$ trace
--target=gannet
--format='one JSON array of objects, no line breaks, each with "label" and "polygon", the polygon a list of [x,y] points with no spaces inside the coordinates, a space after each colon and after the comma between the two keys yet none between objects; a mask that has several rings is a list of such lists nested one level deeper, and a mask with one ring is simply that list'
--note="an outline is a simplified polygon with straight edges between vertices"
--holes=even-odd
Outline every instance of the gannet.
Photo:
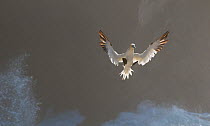
[{"label": "gannet", "polygon": [[101,30],[97,33],[99,33],[99,35],[101,42],[99,42],[100,45],[103,49],[108,55],[110,60],[114,65],[118,66],[119,63],[123,63],[123,70],[120,74],[121,77],[122,75],[122,80],[129,79],[129,75],[133,76],[132,75],[132,72],[135,72],[130,68],[137,63],[142,66],[149,62],[155,55],[155,54],[161,50],[162,50],[163,46],[170,40],[166,40],[167,37],[169,33],[169,31],[167,31],[158,39],[154,42],[150,44],[148,48],[142,53],[141,54],[137,53],[134,52],[134,51],[136,47],[134,43],[131,43],[129,47],[125,53],[119,54],[113,49],[112,45],[108,39],[102,31]]}]

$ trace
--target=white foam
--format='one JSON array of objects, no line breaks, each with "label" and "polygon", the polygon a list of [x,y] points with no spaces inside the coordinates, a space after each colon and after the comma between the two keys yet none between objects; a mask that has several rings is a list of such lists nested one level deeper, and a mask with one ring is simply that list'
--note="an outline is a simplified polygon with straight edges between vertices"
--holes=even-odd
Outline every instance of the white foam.
[{"label": "white foam", "polygon": [[210,117],[210,113],[192,113],[185,110],[177,107],[175,106],[167,107],[161,106],[157,106],[147,101],[148,102],[143,102],[143,103],[139,105],[136,112],[123,112],[119,114],[119,116],[115,119],[104,123],[102,126],[210,126],[210,120],[209,122]]}]

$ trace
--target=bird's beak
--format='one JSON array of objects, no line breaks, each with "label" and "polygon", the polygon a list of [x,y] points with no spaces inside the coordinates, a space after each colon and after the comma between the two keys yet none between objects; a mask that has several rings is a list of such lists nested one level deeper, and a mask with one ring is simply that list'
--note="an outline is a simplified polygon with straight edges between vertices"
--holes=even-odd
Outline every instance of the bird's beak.
[{"label": "bird's beak", "polygon": [[136,48],[136,46],[134,45],[131,46],[134,48]]}]

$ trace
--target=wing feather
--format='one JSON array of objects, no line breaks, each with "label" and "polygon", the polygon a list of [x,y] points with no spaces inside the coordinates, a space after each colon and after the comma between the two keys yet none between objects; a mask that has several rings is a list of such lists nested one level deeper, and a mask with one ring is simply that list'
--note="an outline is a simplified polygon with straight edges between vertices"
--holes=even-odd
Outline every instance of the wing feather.
[{"label": "wing feather", "polygon": [[137,61],[139,65],[141,64],[142,66],[149,62],[155,55],[158,52],[163,49],[163,46],[170,40],[166,40],[167,37],[169,33],[168,31],[166,32],[156,41],[150,44],[148,48],[142,53],[141,54],[137,53],[134,54],[134,58],[133,62],[136,62]]},{"label": "wing feather", "polygon": [[118,66],[119,63],[123,62],[122,59],[123,57],[124,59],[125,55],[124,53],[120,54],[119,54],[113,49],[112,45],[109,41],[108,39],[102,31],[100,29],[99,34],[99,35],[101,42],[99,42],[100,45],[108,55],[110,59],[110,60],[113,64]]}]

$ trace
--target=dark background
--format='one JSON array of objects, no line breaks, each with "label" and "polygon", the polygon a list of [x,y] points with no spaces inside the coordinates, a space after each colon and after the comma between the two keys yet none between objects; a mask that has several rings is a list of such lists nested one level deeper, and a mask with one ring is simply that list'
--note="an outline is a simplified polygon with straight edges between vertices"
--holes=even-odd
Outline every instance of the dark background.
[{"label": "dark background", "polygon": [[[27,0],[12,1],[0,1],[0,63],[5,64],[11,58],[26,53],[31,55],[28,60],[29,68],[28,73],[34,77],[37,82],[36,86],[34,90],[38,100],[42,103],[38,121],[43,119],[49,108],[53,108],[54,114],[68,110],[77,109],[87,118],[80,126],[97,126],[103,122],[115,118],[121,111],[134,111],[138,103],[144,100],[150,100],[156,103],[175,104],[196,112],[210,112],[210,85],[209,80],[210,76],[210,33],[210,1],[205,0],[201,1],[193,0],[131,0],[105,0],[35,0],[31,1]],[[139,66],[134,66],[134,75],[128,80],[122,81],[118,74],[122,71],[122,66],[116,67],[109,61],[107,54],[98,46],[99,39],[97,33],[100,29],[106,34],[116,50],[120,53],[125,52],[131,42],[136,44],[136,52],[143,52],[148,46],[152,42],[168,29],[170,31],[169,42],[161,52],[159,52],[153,60],[143,67]]]}]

